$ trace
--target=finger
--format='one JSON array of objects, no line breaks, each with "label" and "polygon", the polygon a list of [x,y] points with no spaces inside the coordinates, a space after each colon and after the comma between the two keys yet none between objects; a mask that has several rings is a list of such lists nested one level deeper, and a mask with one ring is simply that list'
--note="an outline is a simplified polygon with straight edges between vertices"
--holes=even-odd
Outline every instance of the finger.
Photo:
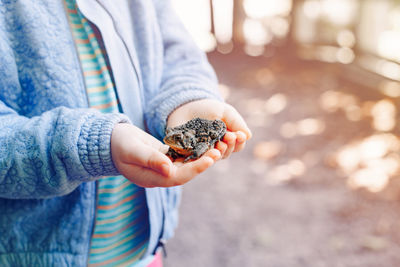
[{"label": "finger", "polygon": [[154,148],[145,144],[141,143],[137,143],[131,147],[127,149],[129,151],[122,160],[125,163],[130,164],[134,164],[146,168],[154,170],[165,176],[169,176],[173,166],[172,162],[166,155]]},{"label": "finger", "polygon": [[235,147],[236,139],[236,134],[231,132],[227,132],[224,137],[223,140],[227,145],[227,149],[224,154],[223,157],[224,158],[226,158],[230,156],[230,155],[233,151]]},{"label": "finger", "polygon": [[158,151],[159,151],[164,154],[166,154],[168,152],[169,148],[169,146],[164,144],[162,144],[158,147]]},{"label": "finger", "polygon": [[221,141],[217,142],[216,146],[214,147],[220,151],[221,155],[224,155],[228,147],[229,146],[225,143]]},{"label": "finger", "polygon": [[227,125],[227,128],[231,131],[235,132],[240,131],[244,132],[247,140],[251,138],[252,137],[252,133],[251,131],[242,117],[236,110],[236,109],[229,105],[228,105],[224,112],[223,117],[223,119]]},{"label": "finger", "polygon": [[221,152],[217,149],[212,149],[208,150],[205,154],[205,156],[207,156],[213,159],[215,161],[213,162],[220,160],[222,156]]},{"label": "finger", "polygon": [[[207,156],[211,158],[215,161],[216,161],[220,160],[222,156],[221,152],[217,149],[209,149],[205,154],[200,157],[201,158],[205,156]],[[180,167],[186,164],[188,164],[188,162],[193,162],[198,160],[200,159],[193,159],[187,162],[183,161],[186,159],[182,158],[178,158],[174,161],[173,162],[174,166]],[[225,145],[226,147],[226,144]]]},{"label": "finger", "polygon": [[172,175],[168,177],[164,176],[156,171],[140,166],[133,164],[122,164],[121,168],[123,173],[125,177],[135,184],[139,186],[147,188],[158,187],[170,187],[176,184],[172,178],[176,172],[176,168],[177,167],[173,166],[173,171],[170,172]]},{"label": "finger", "polygon": [[142,139],[145,144],[147,144],[152,147],[157,149],[159,151],[164,154],[166,154],[169,148],[169,146],[159,141],[159,140],[148,134],[144,135],[146,136],[142,136]]},{"label": "finger", "polygon": [[185,163],[180,163],[177,168],[176,171],[175,181],[175,185],[181,185],[193,179],[194,177],[203,172],[208,168],[214,164],[215,160],[208,155],[206,155],[207,153],[195,161],[193,161]]},{"label": "finger", "polygon": [[237,132],[236,133],[236,142],[235,147],[233,152],[238,152],[244,149],[246,141],[246,136],[243,132],[239,131]]},{"label": "finger", "polygon": [[129,128],[131,132],[132,136],[134,136],[139,140],[140,140],[146,144],[150,145],[150,146],[155,148],[162,152],[167,148],[165,144],[164,144],[160,141],[151,135],[139,128],[133,125],[129,125]]},{"label": "finger", "polygon": [[172,167],[168,176],[164,176],[154,170],[133,164],[122,163],[122,169],[124,176],[136,184],[143,187],[169,187],[174,186],[181,185],[188,182],[214,164],[214,162],[220,158],[221,156],[220,152],[216,149],[209,149],[202,157],[197,160],[187,163],[183,163],[178,161],[173,163],[176,165]]}]

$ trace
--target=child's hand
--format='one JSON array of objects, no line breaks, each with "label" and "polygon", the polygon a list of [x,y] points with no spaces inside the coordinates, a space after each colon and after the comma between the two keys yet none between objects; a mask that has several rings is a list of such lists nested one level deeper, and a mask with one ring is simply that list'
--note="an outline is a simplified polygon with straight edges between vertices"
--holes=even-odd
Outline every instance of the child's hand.
[{"label": "child's hand", "polygon": [[221,157],[221,153],[216,149],[210,149],[207,153],[197,160],[183,164],[178,162],[174,163],[164,154],[168,151],[168,147],[149,134],[134,126],[129,124],[122,123],[116,125],[113,130],[111,140],[111,147],[112,157],[115,165],[121,174],[134,183],[139,186],[146,187],[167,187],[181,185],[189,181],[212,165]]},{"label": "child's hand", "polygon": [[222,154],[223,158],[227,158],[232,152],[237,152],[243,149],[247,140],[251,138],[252,134],[250,130],[241,115],[230,105],[220,101],[208,99],[193,101],[179,107],[170,114],[167,124],[170,127],[174,127],[185,123],[193,118],[198,117],[212,120],[217,119],[224,121],[227,127],[227,132],[222,141],[217,143],[216,147]]}]

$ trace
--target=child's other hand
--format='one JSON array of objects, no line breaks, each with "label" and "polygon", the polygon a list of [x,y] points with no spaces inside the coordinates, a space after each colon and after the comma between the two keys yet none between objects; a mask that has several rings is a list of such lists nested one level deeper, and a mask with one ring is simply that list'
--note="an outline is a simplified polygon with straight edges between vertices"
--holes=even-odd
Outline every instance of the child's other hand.
[{"label": "child's other hand", "polygon": [[164,154],[168,151],[168,146],[163,144],[155,138],[138,128],[129,124],[122,123],[116,125],[113,130],[111,140],[111,147],[112,157],[115,165],[121,174],[134,183],[139,186],[146,187],[167,187],[181,185],[189,181],[212,165],[222,156],[218,149],[210,149],[207,153],[197,160],[183,164],[178,162],[174,163]]},{"label": "child's other hand", "polygon": [[250,130],[242,117],[235,108],[228,104],[220,101],[208,99],[201,100],[190,102],[183,105],[178,108],[171,113],[168,119],[167,125],[170,127],[174,127],[185,123],[193,118],[198,117],[212,120],[217,119],[224,121],[227,127],[227,132],[222,141],[217,143],[216,147],[221,153],[223,158],[227,158],[233,152],[237,152],[243,149],[247,140],[251,138],[252,134]]}]

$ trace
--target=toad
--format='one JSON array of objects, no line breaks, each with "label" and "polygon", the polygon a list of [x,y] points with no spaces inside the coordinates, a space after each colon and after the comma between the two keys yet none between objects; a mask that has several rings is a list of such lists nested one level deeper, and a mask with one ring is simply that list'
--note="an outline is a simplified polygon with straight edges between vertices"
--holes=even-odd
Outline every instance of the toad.
[{"label": "toad", "polygon": [[223,138],[226,132],[226,126],[224,122],[220,120],[210,120],[198,118],[195,118],[182,125],[172,128],[167,126],[165,139],[163,139],[164,143],[170,146],[167,155],[175,159],[181,157],[185,158],[184,162],[201,157],[205,152],[214,147],[215,143]]}]

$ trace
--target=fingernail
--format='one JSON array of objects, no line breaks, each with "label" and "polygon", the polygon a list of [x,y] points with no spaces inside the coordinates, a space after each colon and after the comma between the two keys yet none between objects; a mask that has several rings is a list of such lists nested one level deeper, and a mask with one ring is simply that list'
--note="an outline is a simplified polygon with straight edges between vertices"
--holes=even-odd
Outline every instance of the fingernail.
[{"label": "fingernail", "polygon": [[222,155],[220,151],[218,150],[217,149],[214,153],[214,160],[219,160],[220,159]]},{"label": "fingernail", "polygon": [[167,145],[162,145],[161,150],[162,153],[165,154],[168,152],[169,148],[169,146]]},{"label": "fingernail", "polygon": [[241,131],[237,131],[236,134],[237,132],[237,136],[240,142],[244,142],[246,139],[246,135],[245,133]]},{"label": "fingernail", "polygon": [[208,166],[209,167],[215,163],[215,160],[214,159],[210,157],[206,157],[206,160],[207,158],[210,159],[206,161],[209,161],[207,162]]},{"label": "fingernail", "polygon": [[248,140],[249,139],[252,138],[253,135],[250,129],[247,129],[248,133],[246,136]]}]

